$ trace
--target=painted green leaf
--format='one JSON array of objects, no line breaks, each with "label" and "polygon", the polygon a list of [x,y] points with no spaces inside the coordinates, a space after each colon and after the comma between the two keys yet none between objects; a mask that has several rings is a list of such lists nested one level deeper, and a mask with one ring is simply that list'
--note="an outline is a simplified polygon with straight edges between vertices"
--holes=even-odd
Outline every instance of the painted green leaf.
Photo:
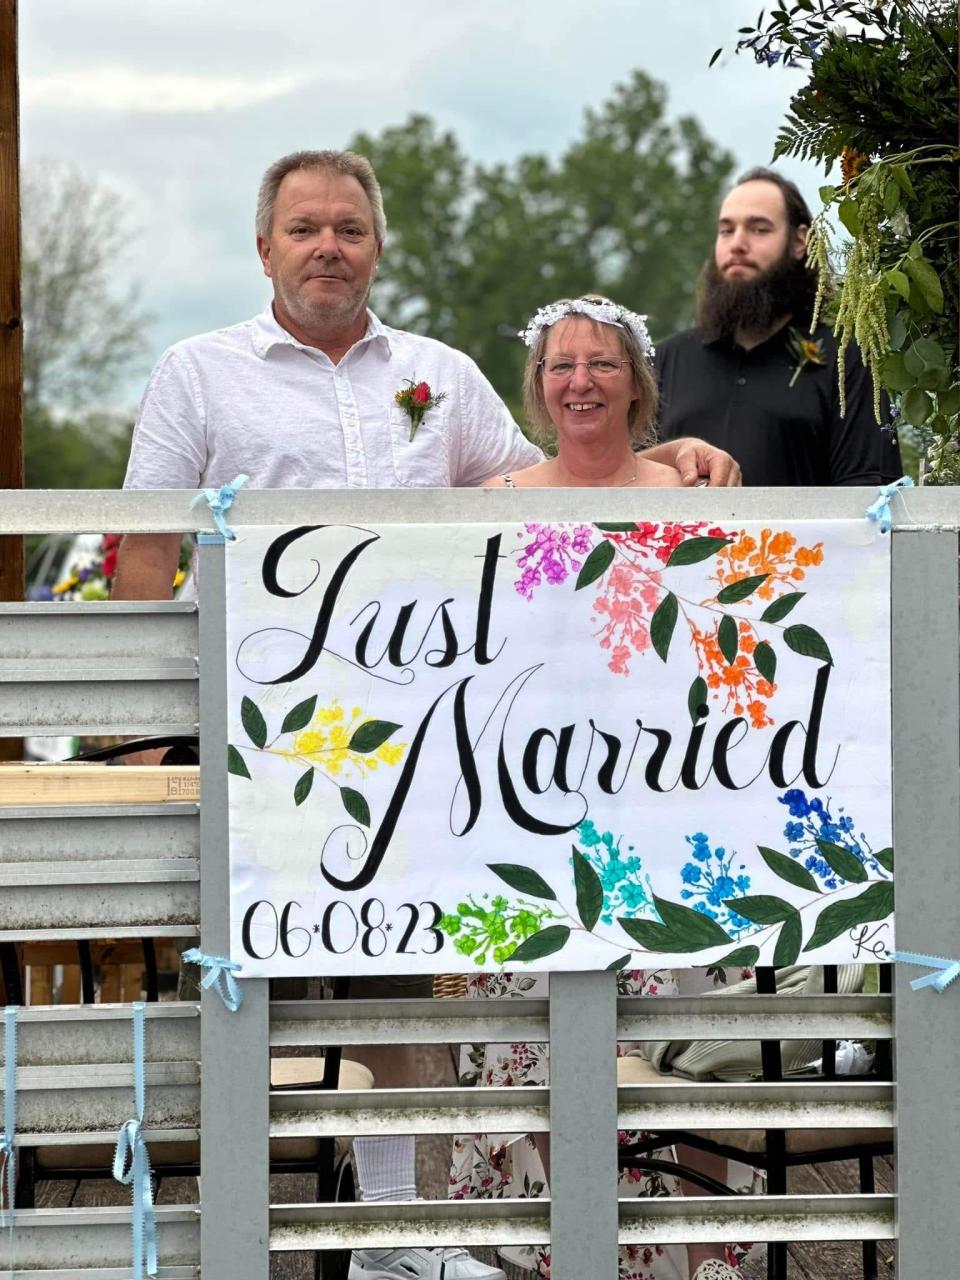
[{"label": "painted green leaf", "polygon": [[243,696],[241,704],[241,721],[245,731],[253,744],[257,747],[262,749],[265,745],[267,734],[267,727],[264,718],[256,704],[249,697]]},{"label": "painted green leaf", "polygon": [[818,839],[815,843],[832,869],[847,882],[859,883],[867,880],[867,871],[859,859],[850,851],[834,844]]},{"label": "painted green leaf", "polygon": [[698,676],[693,680],[688,693],[688,708],[691,720],[695,724],[708,712],[708,691],[706,683],[702,677]]},{"label": "painted green leaf", "polygon": [[589,932],[593,930],[599,918],[603,901],[603,891],[600,879],[595,869],[588,859],[574,845],[573,852],[574,875],[578,915],[585,929]]},{"label": "painted green leaf", "polygon": [[632,919],[624,917],[618,918],[618,922],[625,932],[642,947],[653,952],[675,953],[682,950],[669,929],[658,921]]},{"label": "painted green leaf", "polygon": [[800,888],[820,893],[821,890],[812,874],[804,866],[794,859],[782,853],[763,846],[757,847],[765,863],[777,876]]},{"label": "painted green leaf", "polygon": [[581,568],[575,586],[575,590],[581,590],[599,579],[607,571],[615,556],[615,546],[610,541],[604,540],[591,551]]},{"label": "painted green leaf", "polygon": [[294,790],[294,795],[295,805],[299,806],[304,802],[312,789],[314,778],[314,768],[308,767],[301,775],[296,782]]},{"label": "painted green leaf", "polygon": [[631,963],[633,958],[631,953],[627,953],[611,963],[606,967],[606,971],[618,971],[628,967]]},{"label": "painted green leaf", "polygon": [[769,925],[786,921],[797,909],[790,903],[771,895],[748,895],[743,897],[725,900],[725,906],[754,923],[762,925]]},{"label": "painted green leaf", "polygon": [[697,950],[731,941],[729,936],[717,922],[704,914],[686,906],[665,900],[654,895],[654,904],[661,919],[671,934],[682,941],[681,950]]},{"label": "painted green leaf", "polygon": [[251,779],[251,775],[243,758],[236,747],[231,744],[227,746],[227,761],[228,773],[244,778]]},{"label": "painted green leaf", "polygon": [[732,666],[736,659],[739,646],[739,640],[736,622],[730,616],[724,616],[720,623],[718,630],[718,644],[727,665]]},{"label": "painted green leaf", "polygon": [[802,943],[802,924],[800,915],[796,911],[784,923],[779,933],[774,952],[773,966],[786,966],[795,964],[799,956]]},{"label": "painted green leaf", "polygon": [[754,664],[757,670],[763,678],[772,684],[775,680],[777,665],[776,653],[768,642],[762,640],[754,649],[753,658]]},{"label": "painted green leaf", "polygon": [[628,521],[624,522],[595,523],[594,527],[602,532],[609,532],[613,533],[622,532],[635,532],[637,528],[636,521]]},{"label": "painted green leaf", "polygon": [[735,582],[722,589],[716,597],[717,601],[724,604],[737,603],[744,600],[749,596],[768,578],[770,574],[762,574],[748,577]]},{"label": "painted green leaf", "polygon": [[349,787],[340,787],[341,800],[348,815],[356,822],[366,827],[370,827],[370,811],[366,798],[359,792]]},{"label": "painted green leaf", "polygon": [[813,951],[860,924],[886,919],[893,909],[893,886],[891,882],[875,883],[855,898],[830,904],[820,913],[814,932],[805,948],[805,952]]},{"label": "painted green leaf", "polygon": [[389,721],[369,720],[360,725],[353,733],[348,744],[348,749],[361,754],[371,753],[389,739],[392,734],[403,726]]},{"label": "painted green leaf", "polygon": [[789,648],[800,655],[814,658],[832,665],[833,661],[828,645],[821,635],[813,628],[804,624],[795,624],[786,628],[784,632],[784,639]]},{"label": "painted green leaf", "polygon": [[729,543],[728,539],[704,536],[686,539],[675,547],[667,562],[667,568],[695,564],[707,559]]},{"label": "painted green leaf", "polygon": [[759,948],[752,945],[736,949],[713,963],[718,967],[723,966],[747,968],[752,968],[759,958]]},{"label": "painted green leaf", "polygon": [[806,592],[795,592],[783,595],[768,605],[761,616],[761,621],[772,623],[778,622],[788,615],[804,596]]},{"label": "painted green leaf", "polygon": [[658,606],[651,619],[650,628],[651,642],[660,659],[666,662],[668,652],[678,615],[678,603],[675,595],[668,592]]},{"label": "painted green leaf", "polygon": [[281,732],[286,733],[296,732],[305,728],[310,722],[313,716],[318,696],[315,695],[299,703],[288,712],[283,721]]},{"label": "painted green leaf", "polygon": [[873,856],[878,863],[886,870],[891,873],[894,871],[894,852],[892,847],[887,847],[878,851],[874,852]]},{"label": "painted green leaf", "polygon": [[564,947],[570,936],[570,927],[563,925],[554,925],[544,929],[524,940],[507,958],[510,963],[529,962],[553,954]]},{"label": "painted green leaf", "polygon": [[539,898],[556,900],[556,894],[539,874],[533,869],[518,864],[487,864],[489,869],[511,887],[522,893]]}]

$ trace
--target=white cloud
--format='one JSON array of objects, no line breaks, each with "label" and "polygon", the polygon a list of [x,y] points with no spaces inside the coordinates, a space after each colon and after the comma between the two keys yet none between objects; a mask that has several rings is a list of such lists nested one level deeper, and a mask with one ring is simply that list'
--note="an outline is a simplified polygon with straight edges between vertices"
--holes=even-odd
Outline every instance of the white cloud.
[{"label": "white cloud", "polygon": [[113,66],[92,66],[81,72],[66,72],[25,79],[22,89],[22,101],[26,109],[57,110],[94,110],[130,113],[193,113],[243,109],[286,95],[305,83],[307,77],[290,75],[256,80],[237,76],[195,75],[164,71],[153,72]]}]

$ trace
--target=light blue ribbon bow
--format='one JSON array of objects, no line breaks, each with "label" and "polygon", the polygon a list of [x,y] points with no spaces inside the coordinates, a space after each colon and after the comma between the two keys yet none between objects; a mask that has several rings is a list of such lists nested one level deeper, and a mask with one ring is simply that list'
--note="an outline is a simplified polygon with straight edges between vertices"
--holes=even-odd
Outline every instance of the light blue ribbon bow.
[{"label": "light blue ribbon bow", "polygon": [[113,1178],[120,1183],[132,1186],[133,1206],[133,1280],[142,1280],[145,1265],[147,1275],[154,1276],[157,1272],[157,1252],[156,1227],[149,1157],[142,1131],[145,1095],[144,1066],[144,1002],[136,1002],[132,1005],[134,1025],[134,1065],[136,1117],[126,1122],[120,1129],[113,1163]]},{"label": "light blue ribbon bow", "polygon": [[867,510],[866,517],[879,523],[879,530],[881,534],[889,533],[892,526],[892,517],[890,509],[890,502],[892,498],[898,491],[908,487],[913,487],[913,479],[908,476],[904,476],[894,482],[878,488],[878,496]]},{"label": "light blue ribbon bow", "polygon": [[931,967],[934,971],[911,981],[911,989],[918,990],[927,987],[931,987],[940,994],[960,976],[960,960],[957,960],[902,951],[889,952],[891,959],[898,963],[927,967]]},{"label": "light blue ribbon bow", "polygon": [[225,957],[207,954],[196,948],[192,948],[182,953],[182,959],[187,962],[196,964],[206,971],[201,978],[201,984],[205,989],[214,988],[221,997],[229,1012],[237,1012],[243,1000],[243,993],[233,975],[242,970],[242,965]]},{"label": "light blue ribbon bow", "polygon": [[[16,1183],[16,1153],[14,1142],[16,1123],[16,1029],[17,1007],[10,1005],[4,1010],[4,1052],[5,1058],[4,1081],[4,1129],[0,1142],[0,1228],[6,1226],[8,1213],[12,1252],[12,1239],[14,1224],[14,1210]],[[7,1210],[2,1207],[6,1198]]]},{"label": "light blue ribbon bow", "polygon": [[198,534],[198,541],[211,542],[233,541],[237,537],[225,520],[225,514],[233,504],[238,490],[246,483],[248,477],[241,473],[230,484],[222,486],[218,489],[204,489],[191,501],[191,508],[205,500],[209,506],[219,535]]}]

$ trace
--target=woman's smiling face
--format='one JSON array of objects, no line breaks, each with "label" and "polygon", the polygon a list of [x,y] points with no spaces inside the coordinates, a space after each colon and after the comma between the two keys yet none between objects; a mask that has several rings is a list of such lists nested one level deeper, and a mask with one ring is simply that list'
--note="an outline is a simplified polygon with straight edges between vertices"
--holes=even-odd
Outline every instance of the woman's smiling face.
[{"label": "woman's smiling face", "polygon": [[[626,359],[619,331],[611,325],[599,323],[585,316],[571,316],[553,325],[548,336],[541,369],[544,403],[557,432],[598,435],[609,433],[628,434],[628,410],[638,394],[631,367]],[[594,375],[585,362],[603,360],[619,366],[619,371],[611,376]],[[560,376],[547,374],[548,367],[555,362],[569,363],[572,368]]]}]

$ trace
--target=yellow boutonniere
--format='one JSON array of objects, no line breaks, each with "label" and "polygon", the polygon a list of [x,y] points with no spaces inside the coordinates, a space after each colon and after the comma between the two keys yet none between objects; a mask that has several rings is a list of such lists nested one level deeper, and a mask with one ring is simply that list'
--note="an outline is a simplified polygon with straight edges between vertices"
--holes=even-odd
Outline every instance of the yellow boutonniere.
[{"label": "yellow boutonniere", "polygon": [[792,327],[789,336],[789,349],[796,362],[788,387],[793,387],[803,369],[808,365],[822,366],[824,362],[824,354],[822,346],[822,340],[815,340]]}]

